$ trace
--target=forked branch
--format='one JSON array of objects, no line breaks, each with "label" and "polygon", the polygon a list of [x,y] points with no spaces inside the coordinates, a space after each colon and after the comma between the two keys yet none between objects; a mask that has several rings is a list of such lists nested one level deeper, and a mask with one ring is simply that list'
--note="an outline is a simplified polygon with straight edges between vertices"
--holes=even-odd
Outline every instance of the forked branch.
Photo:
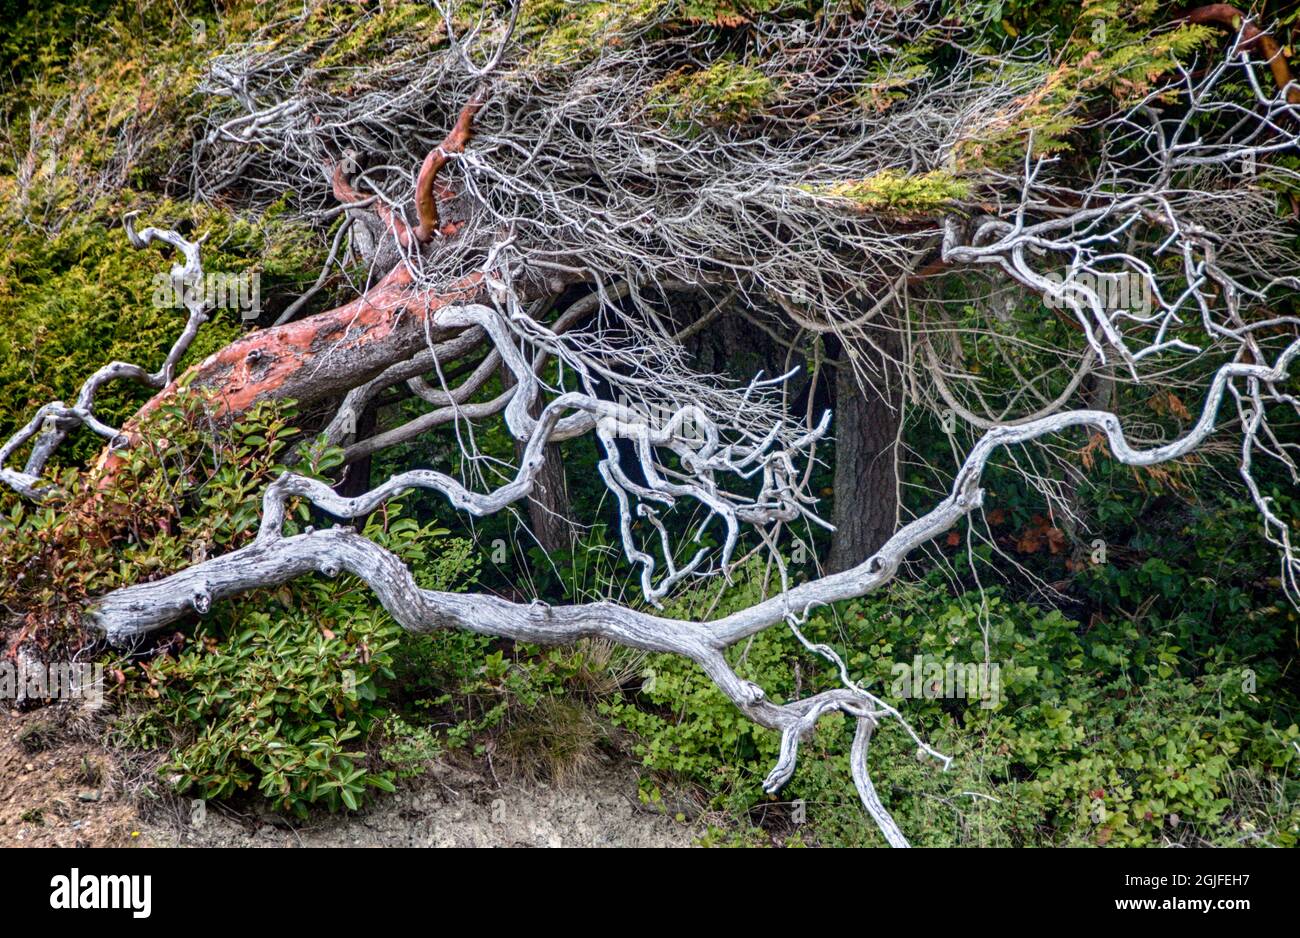
[{"label": "forked branch", "polygon": [[[527,494],[541,449],[566,419],[574,430],[598,420],[599,408],[579,395],[559,398],[530,429],[530,445],[516,480],[483,497],[465,491],[456,481],[430,471],[404,472],[363,496],[344,498],[320,481],[287,472],[266,490],[260,530],[253,544],[157,581],[120,589],[98,599],[88,610],[90,619],[112,642],[125,643],[209,609],[214,602],[316,572],[330,577],[347,572],[365,581],[395,620],[413,632],[452,628],[529,642],[561,643],[594,636],[646,651],[679,654],[696,662],[739,709],[758,724],[782,732],[781,757],[764,784],[774,792],[794,773],[799,742],[823,714],[839,709],[859,722],[852,752],[854,780],[865,807],[893,846],[908,844],[876,794],[866,765],[867,743],[876,725],[887,716],[903,721],[897,710],[845,677],[845,686],[781,705],[769,700],[763,688],[738,676],[724,657],[728,647],[781,622],[798,623],[815,607],[869,594],[892,579],[909,553],[949,529],[983,504],[982,473],[997,450],[1077,427],[1089,427],[1104,435],[1115,460],[1130,466],[1151,466],[1188,455],[1211,435],[1224,394],[1241,382],[1252,388],[1271,388],[1285,381],[1300,350],[1300,339],[1286,347],[1272,365],[1233,363],[1218,369],[1198,420],[1186,435],[1168,444],[1143,450],[1130,445],[1115,414],[1091,410],[1067,411],[1016,426],[989,429],[967,455],[946,499],[893,535],[870,559],[844,572],[812,580],[724,618],[706,622],[671,619],[608,602],[554,606],[541,602],[515,603],[493,596],[422,590],[399,558],[345,526],[288,536],[283,531],[288,500],[298,498],[343,521],[364,516],[390,498],[412,488],[433,488],[473,514],[497,509]],[[518,430],[528,418],[522,394],[513,399],[507,419]],[[1287,541],[1283,560],[1288,582],[1294,583],[1300,563]],[[946,762],[907,727],[924,751]]]}]

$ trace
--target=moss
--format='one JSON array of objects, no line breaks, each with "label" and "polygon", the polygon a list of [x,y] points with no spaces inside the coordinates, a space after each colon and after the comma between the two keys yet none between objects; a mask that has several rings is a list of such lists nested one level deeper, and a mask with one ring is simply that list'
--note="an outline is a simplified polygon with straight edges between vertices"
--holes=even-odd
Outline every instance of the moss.
[{"label": "moss", "polygon": [[764,14],[785,14],[814,13],[822,5],[814,0],[680,0],[675,6],[675,17],[681,21],[689,23],[705,23],[726,27],[738,27]]},{"label": "moss", "polygon": [[887,170],[865,179],[844,181],[829,185],[805,187],[809,191],[820,196],[850,201],[862,211],[907,215],[923,215],[951,208],[953,203],[969,198],[973,189],[970,182],[943,171],[934,171],[916,175],[910,175],[897,170]]},{"label": "moss", "polygon": [[526,0],[520,23],[523,45],[532,50],[529,58],[533,64],[564,64],[591,58],[602,48],[622,46],[643,30],[652,27],[664,19],[672,6],[671,0],[613,0],[609,2],[572,2],[568,0]]},{"label": "moss", "polygon": [[[69,218],[93,212],[106,222],[120,215],[131,196],[123,189],[171,191],[173,166],[191,145],[192,119],[205,102],[195,92],[209,59],[235,43],[247,41],[263,26],[302,15],[303,5],[295,0],[228,0],[214,16],[212,5],[186,0],[165,3],[154,0],[85,0],[85,11],[79,2],[58,5],[53,22],[69,21],[52,33],[38,32],[45,51],[23,59],[15,84],[0,94],[0,170],[0,224],[16,220],[53,231]],[[328,16],[357,18],[355,6],[315,2],[306,20]],[[283,29],[284,42],[301,44],[308,29]]]},{"label": "moss", "polygon": [[[54,234],[15,225],[0,225],[8,249],[0,257],[0,315],[8,325],[0,334],[0,436],[7,436],[41,404],[52,399],[70,400],[87,376],[110,360],[124,360],[152,368],[159,364],[183,327],[184,312],[152,303],[158,278],[167,272],[175,259],[160,248],[132,249],[119,224],[90,219],[72,219]],[[207,236],[202,253],[205,272],[258,273],[263,304],[281,281],[299,281],[319,267],[318,239],[307,237],[301,224],[290,221],[276,206],[254,221],[205,206],[164,201],[154,205],[140,223],[179,228],[190,237]],[[239,310],[216,309],[191,347],[181,367],[200,360],[236,338],[242,332]],[[128,382],[106,386],[96,411],[112,424],[122,420],[151,394],[148,388]],[[87,433],[58,457],[65,464],[86,459],[103,444]]]},{"label": "moss", "polygon": [[379,11],[358,20],[314,64],[321,68],[361,65],[372,67],[397,51],[408,54],[413,43],[433,48],[446,42],[446,31],[441,17],[435,7],[416,4],[399,4]]},{"label": "moss", "polygon": [[603,48],[618,47],[634,41],[641,32],[657,29],[671,31],[705,25],[734,30],[763,15],[806,16],[815,14],[821,7],[819,0],[609,0],[605,2],[582,2],[578,0],[525,0],[519,23],[519,35],[524,47],[531,50],[529,57],[532,64],[567,63],[586,60]]},{"label": "moss", "polygon": [[651,114],[663,121],[681,127],[734,125],[745,120],[772,100],[776,92],[772,80],[756,69],[727,57],[702,70],[676,72],[656,85],[650,92],[648,103]]}]

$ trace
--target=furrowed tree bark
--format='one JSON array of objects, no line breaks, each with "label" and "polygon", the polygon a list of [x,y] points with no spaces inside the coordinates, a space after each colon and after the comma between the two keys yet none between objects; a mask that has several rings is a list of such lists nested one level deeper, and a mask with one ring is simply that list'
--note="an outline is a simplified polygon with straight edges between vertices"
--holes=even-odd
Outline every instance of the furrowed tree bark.
[{"label": "furrowed tree bark", "polygon": [[[574,528],[572,524],[567,482],[562,455],[558,447],[554,446],[547,449],[528,501],[528,508],[530,528],[539,545],[549,554],[570,550],[574,541]],[[516,461],[522,464],[526,449],[526,441],[515,439],[514,444]],[[503,389],[509,389],[517,383],[507,368],[501,367]],[[536,402],[528,414],[535,419],[541,416],[541,406]]]},{"label": "furrowed tree bark", "polygon": [[897,352],[897,336],[892,330],[876,330],[872,337],[881,350],[862,344],[860,366],[867,377],[857,374],[846,356],[850,353],[838,340],[830,338],[827,343],[838,347],[840,363],[835,369],[835,420],[836,434],[832,546],[825,562],[828,572],[838,572],[851,568],[870,556],[896,531],[897,507],[896,449],[902,411],[902,379],[895,364],[887,360]]},{"label": "furrowed tree bark", "polygon": [[[371,488],[371,475],[372,455],[368,454],[360,458],[345,464],[343,477],[336,489],[341,496],[352,497],[362,494]],[[363,408],[357,420],[357,439],[365,439],[374,435],[377,427],[377,408],[371,404]],[[360,525],[364,527],[364,520]]]}]

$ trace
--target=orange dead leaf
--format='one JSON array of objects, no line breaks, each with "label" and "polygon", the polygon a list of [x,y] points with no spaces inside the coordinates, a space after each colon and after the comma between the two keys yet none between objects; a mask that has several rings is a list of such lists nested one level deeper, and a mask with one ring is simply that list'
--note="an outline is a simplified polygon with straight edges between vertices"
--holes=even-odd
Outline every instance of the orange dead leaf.
[{"label": "orange dead leaf", "polygon": [[1095,433],[1090,438],[1088,442],[1080,451],[1081,460],[1085,468],[1090,471],[1093,467],[1098,452],[1109,459],[1110,455],[1105,434]]}]

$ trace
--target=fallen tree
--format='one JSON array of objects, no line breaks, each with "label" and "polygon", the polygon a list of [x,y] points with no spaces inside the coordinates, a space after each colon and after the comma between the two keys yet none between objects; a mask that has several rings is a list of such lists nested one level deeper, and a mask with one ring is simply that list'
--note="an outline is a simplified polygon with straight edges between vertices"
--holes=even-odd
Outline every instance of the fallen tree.
[{"label": "fallen tree", "polygon": [[[1118,463],[1150,467],[1188,457],[1221,429],[1225,398],[1235,409],[1241,476],[1281,557],[1282,582],[1294,595],[1300,563],[1289,530],[1251,474],[1260,456],[1296,466],[1268,420],[1300,406],[1289,390],[1300,319],[1265,305],[1300,285],[1278,262],[1294,262],[1268,180],[1294,186],[1298,175],[1277,157],[1295,153],[1300,116],[1288,76],[1266,88],[1247,47],[1280,53],[1248,22],[1223,52],[1185,22],[1156,31],[1152,47],[1167,77],[1084,114],[1084,95],[1028,51],[1012,49],[1001,63],[963,44],[930,3],[888,12],[832,12],[812,20],[754,19],[755,66],[738,63],[657,5],[633,6],[573,39],[513,7],[463,33],[462,12],[445,9],[446,44],[430,53],[374,66],[364,95],[332,91],[305,53],[253,46],[226,52],[211,64],[208,91],[223,98],[193,158],[196,195],[240,185],[253,201],[295,186],[340,204],[358,252],[379,276],[350,303],[250,333],[176,377],[175,368],[208,313],[194,302],[186,328],[158,372],[115,362],[88,379],[75,404],[49,403],[0,449],[0,478],[27,497],[43,495],[42,469],[71,431],[83,426],[120,448],[136,444],[142,418],[186,388],[212,392],[217,415],[234,415],[267,398],[331,404],[335,414],[321,432],[353,462],[442,426],[500,415],[520,454],[513,475],[497,487],[423,468],[402,472],[351,498],[293,471],[269,486],[253,544],[93,599],[85,619],[114,643],[131,643],[237,595],[312,574],[359,576],[398,623],[417,632],[450,627],[535,643],[594,637],[694,660],[749,719],[782,733],[781,757],[764,784],[775,792],[794,774],[799,743],[825,713],[840,711],[857,721],[851,771],[863,804],[893,846],[907,844],[870,782],[866,748],[881,721],[898,719],[924,753],[946,763],[887,702],[856,683],[837,651],[799,632],[811,609],[880,589],[916,550],[983,508],[983,472],[998,453],[1080,429],[1098,434]],[[399,559],[346,526],[285,535],[286,509],[295,499],[343,522],[364,517],[404,491],[429,488],[472,517],[504,511],[534,496],[549,448],[588,433],[601,442],[600,478],[617,506],[619,543],[652,609],[683,582],[732,574],[742,542],[752,538],[780,571],[780,591],[748,609],[711,621],[682,621],[612,602],[560,605],[422,590]],[[903,525],[886,518],[887,540],[838,572],[793,583],[780,545],[797,525],[822,526],[808,472],[832,426],[830,412],[793,413],[787,393],[796,368],[736,385],[693,370],[682,337],[732,305],[761,314],[779,338],[833,335],[845,352],[838,368],[868,385],[893,366],[980,433],[956,466],[948,493]],[[925,286],[983,270],[1046,299],[1082,339],[1052,367],[1069,379],[1031,406],[963,400],[941,347],[955,327]],[[1180,438],[1162,443],[1130,439],[1117,412],[1068,406],[1094,368],[1137,385],[1165,379],[1197,361],[1201,415]],[[783,625],[839,670],[843,687],[781,704],[735,673],[723,652],[762,630]],[[159,393],[119,430],[94,415],[96,389],[119,379],[142,381]],[[357,417],[382,393],[396,386],[430,405],[419,418],[360,437]],[[180,288],[202,279],[201,243],[127,221],[127,236],[140,248],[159,240],[185,255],[171,275]],[[428,136],[427,101],[457,101],[450,130],[428,149],[412,184],[394,163]],[[920,42],[939,43],[956,62],[939,78],[880,67]],[[1060,154],[1061,121],[1106,143],[1086,177]],[[697,322],[676,322],[668,298],[701,295],[717,305]],[[1120,279],[1149,303],[1113,304],[1106,285]],[[502,367],[512,381],[491,400],[474,400]],[[1226,173],[1246,161],[1255,169],[1239,186]],[[1178,62],[1191,49],[1208,57],[1203,69]],[[444,366],[463,364],[463,383],[450,387]],[[25,445],[31,449],[22,471],[5,466]],[[684,505],[693,511],[682,525],[665,517]],[[468,48],[488,44],[482,66]]]}]

